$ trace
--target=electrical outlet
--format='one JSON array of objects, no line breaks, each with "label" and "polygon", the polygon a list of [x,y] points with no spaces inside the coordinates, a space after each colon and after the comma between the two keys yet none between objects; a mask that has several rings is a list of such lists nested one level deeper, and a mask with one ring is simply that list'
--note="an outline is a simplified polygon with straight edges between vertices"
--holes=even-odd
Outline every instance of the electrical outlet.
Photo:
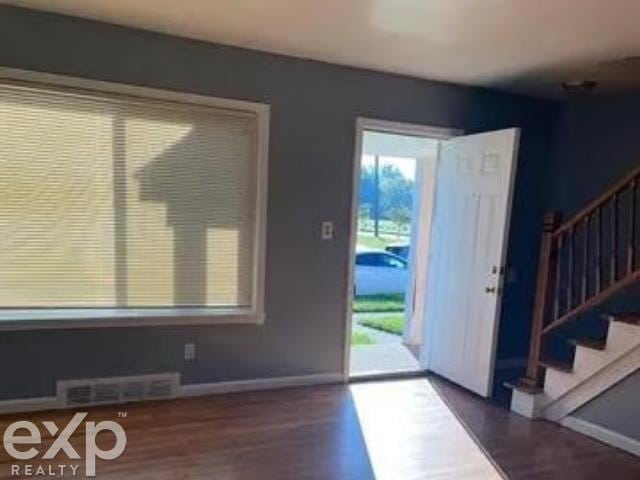
[{"label": "electrical outlet", "polygon": [[196,347],[195,343],[185,343],[184,346],[184,360],[187,361],[194,361],[196,358]]},{"label": "electrical outlet", "polygon": [[321,238],[324,240],[329,240],[333,239],[334,235],[334,226],[333,222],[329,221],[323,221],[321,224]]}]

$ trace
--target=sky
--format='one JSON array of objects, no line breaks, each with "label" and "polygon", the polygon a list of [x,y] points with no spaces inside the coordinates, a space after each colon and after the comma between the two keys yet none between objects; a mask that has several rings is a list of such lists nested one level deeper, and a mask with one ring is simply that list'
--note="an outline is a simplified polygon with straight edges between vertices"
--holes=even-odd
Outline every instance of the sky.
[{"label": "sky", "polygon": [[[396,167],[400,170],[404,177],[412,181],[415,181],[416,160],[411,158],[403,157],[388,157],[380,156],[380,167],[387,165],[391,165]],[[374,165],[374,155],[362,155],[362,167]]]}]

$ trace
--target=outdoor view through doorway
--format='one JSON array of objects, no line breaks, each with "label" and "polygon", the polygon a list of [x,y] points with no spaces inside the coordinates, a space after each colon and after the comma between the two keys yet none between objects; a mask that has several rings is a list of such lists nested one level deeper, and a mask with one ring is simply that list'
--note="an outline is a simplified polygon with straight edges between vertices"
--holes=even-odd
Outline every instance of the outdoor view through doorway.
[{"label": "outdoor view through doorway", "polygon": [[386,374],[421,370],[419,359],[422,317],[414,314],[423,301],[415,292],[423,292],[425,288],[416,288],[417,284],[424,285],[424,275],[416,275],[413,266],[419,251],[414,245],[428,240],[432,202],[433,185],[439,140],[428,138],[369,130],[362,132],[357,213],[357,235],[354,257],[353,310],[351,332],[350,376]]}]

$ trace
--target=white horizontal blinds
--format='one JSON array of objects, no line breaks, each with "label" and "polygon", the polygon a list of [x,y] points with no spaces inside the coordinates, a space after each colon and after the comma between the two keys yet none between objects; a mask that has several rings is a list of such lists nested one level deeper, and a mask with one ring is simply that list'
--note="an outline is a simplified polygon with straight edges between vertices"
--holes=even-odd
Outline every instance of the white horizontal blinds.
[{"label": "white horizontal blinds", "polygon": [[63,97],[9,88],[0,88],[0,306],[108,306],[114,303],[113,203],[111,113],[109,106],[87,100],[69,100]]},{"label": "white horizontal blinds", "polygon": [[138,100],[134,102],[108,98],[65,95],[58,92],[0,86],[0,307],[160,307],[183,306],[246,307],[252,304],[254,270],[257,118],[253,115],[232,113],[224,110]]}]

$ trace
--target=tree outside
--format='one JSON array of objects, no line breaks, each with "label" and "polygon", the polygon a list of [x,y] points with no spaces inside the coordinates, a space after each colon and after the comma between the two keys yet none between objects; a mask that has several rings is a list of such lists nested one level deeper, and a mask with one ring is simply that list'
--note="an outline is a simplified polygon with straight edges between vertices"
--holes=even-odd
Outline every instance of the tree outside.
[{"label": "tree outside", "polygon": [[402,236],[403,232],[407,231],[409,229],[411,221],[411,210],[403,206],[398,207],[393,207],[389,212],[389,219],[396,225],[397,229],[397,234],[398,238]]},{"label": "tree outside", "polygon": [[[400,168],[392,164],[379,165],[376,161],[375,165],[364,165],[361,171],[360,188],[360,206],[358,212],[358,230],[364,232],[370,232],[377,236],[384,234],[394,234],[399,237],[408,235],[411,221],[411,215],[413,203],[414,181],[403,174]],[[407,158],[398,161],[412,161]],[[379,170],[376,178],[376,166]]]}]

